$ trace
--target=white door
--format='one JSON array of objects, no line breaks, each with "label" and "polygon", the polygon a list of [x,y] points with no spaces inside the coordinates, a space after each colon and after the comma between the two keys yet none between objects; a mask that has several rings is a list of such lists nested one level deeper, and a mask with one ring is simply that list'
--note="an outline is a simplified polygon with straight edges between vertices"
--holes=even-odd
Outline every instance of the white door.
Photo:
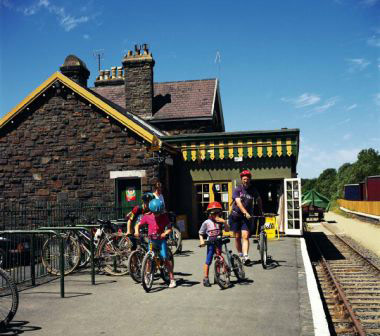
[{"label": "white door", "polygon": [[290,235],[302,235],[302,219],[301,196],[301,182],[300,178],[291,178],[289,179],[284,179],[284,215],[285,221],[284,226],[285,230],[285,234]]}]

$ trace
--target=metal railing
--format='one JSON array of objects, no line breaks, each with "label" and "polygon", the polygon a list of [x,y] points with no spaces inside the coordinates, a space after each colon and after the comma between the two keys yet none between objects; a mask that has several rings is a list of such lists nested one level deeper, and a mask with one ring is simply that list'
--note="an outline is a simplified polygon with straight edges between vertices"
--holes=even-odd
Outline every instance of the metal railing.
[{"label": "metal railing", "polygon": [[0,235],[0,265],[8,271],[17,284],[34,285],[36,281],[51,277],[44,267],[41,262],[41,256],[42,246],[47,237],[46,233],[41,232],[37,234],[26,233],[25,229],[33,232],[42,227],[46,228],[63,227],[71,225],[77,225],[88,224],[88,221],[93,221],[99,218],[112,220],[124,217],[132,208],[125,208],[79,203],[40,203],[33,206],[20,204],[0,205],[0,231],[19,230],[24,230],[14,234]]}]

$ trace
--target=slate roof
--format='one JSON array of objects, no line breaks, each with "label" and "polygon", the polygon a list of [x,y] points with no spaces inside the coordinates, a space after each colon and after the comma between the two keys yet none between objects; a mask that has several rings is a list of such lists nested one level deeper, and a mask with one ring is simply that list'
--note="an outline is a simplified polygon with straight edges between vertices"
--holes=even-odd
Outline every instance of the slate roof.
[{"label": "slate roof", "polygon": [[[186,118],[197,118],[212,117],[214,102],[216,98],[217,79],[204,79],[202,80],[192,80],[172,82],[168,82],[154,83],[153,120],[181,119]],[[125,102],[124,85],[112,85],[108,86],[102,86],[91,88],[91,90],[120,106],[125,108]]]}]

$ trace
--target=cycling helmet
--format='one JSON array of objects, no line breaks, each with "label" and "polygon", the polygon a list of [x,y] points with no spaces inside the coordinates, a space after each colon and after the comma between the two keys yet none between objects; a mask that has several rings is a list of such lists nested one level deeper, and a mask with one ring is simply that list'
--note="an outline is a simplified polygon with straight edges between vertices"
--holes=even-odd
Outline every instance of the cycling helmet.
[{"label": "cycling helmet", "polygon": [[222,205],[218,202],[212,202],[207,206],[207,210],[208,212],[212,212],[214,211],[219,212],[223,210]]},{"label": "cycling helmet", "polygon": [[153,193],[147,192],[148,193],[144,193],[141,198],[143,199],[141,200],[145,203],[148,203],[149,202],[153,199],[155,198],[155,197]]},{"label": "cycling helmet", "polygon": [[247,177],[251,178],[251,172],[248,170],[243,170],[240,174],[240,176],[241,178],[245,176],[249,176]]},{"label": "cycling helmet", "polygon": [[155,199],[157,198],[153,199],[149,202],[149,210],[154,213],[159,213],[163,212],[164,208],[164,206],[163,202],[159,199]]}]

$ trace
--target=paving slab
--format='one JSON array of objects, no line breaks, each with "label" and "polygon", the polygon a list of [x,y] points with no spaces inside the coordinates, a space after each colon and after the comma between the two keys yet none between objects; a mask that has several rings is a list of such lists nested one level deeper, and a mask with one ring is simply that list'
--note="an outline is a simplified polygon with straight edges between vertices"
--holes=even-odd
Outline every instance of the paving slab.
[{"label": "paving slab", "polygon": [[[19,334],[44,336],[59,335],[184,335],[240,335],[314,335],[312,318],[300,247],[300,239],[295,237],[286,237],[279,240],[269,242],[269,254],[273,257],[275,268],[264,270],[259,262],[244,268],[249,281],[238,284],[233,277],[233,287],[222,291],[216,284],[209,288],[202,287],[202,268],[205,258],[205,249],[198,248],[198,240],[184,240],[183,245],[183,254],[175,257],[175,274],[179,287],[172,289],[166,288],[161,281],[155,282],[152,292],[147,293],[128,276],[114,277],[103,275],[96,275],[96,285],[90,285],[90,275],[86,270],[66,277],[65,283],[66,297],[61,299],[59,293],[59,280],[20,292],[20,307],[7,335]],[[258,262],[259,254],[255,244],[250,252],[250,258]],[[230,245],[234,251],[232,238]]]}]

